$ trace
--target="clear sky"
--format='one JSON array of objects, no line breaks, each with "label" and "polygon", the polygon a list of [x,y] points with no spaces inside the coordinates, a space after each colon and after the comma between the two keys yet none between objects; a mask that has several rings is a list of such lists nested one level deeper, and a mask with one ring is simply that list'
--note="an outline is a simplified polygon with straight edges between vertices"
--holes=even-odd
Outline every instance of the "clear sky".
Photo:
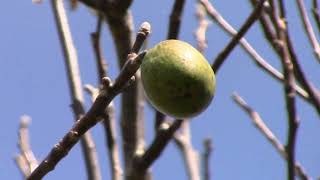
[{"label": "clear sky", "polygon": [[[63,58],[51,10],[50,3],[46,1],[40,5],[32,4],[30,0],[20,1],[3,1],[0,10],[1,33],[0,54],[0,80],[1,84],[0,103],[1,125],[0,138],[2,146],[0,150],[0,179],[21,179],[21,175],[13,160],[14,156],[19,152],[17,146],[17,133],[20,115],[29,114],[33,119],[30,126],[31,146],[37,158],[41,160],[45,157],[51,148],[70,128],[74,120],[70,106],[70,99]],[[285,143],[287,129],[285,108],[282,85],[271,78],[257,67],[243,50],[239,47],[229,56],[227,61],[220,70],[217,79],[217,88],[214,100],[209,108],[202,114],[191,120],[192,139],[194,147],[201,153],[203,152],[202,140],[210,136],[213,140],[214,150],[210,161],[213,179],[241,179],[280,180],[286,178],[286,165],[277,152],[253,125],[248,117],[230,98],[232,92],[236,91],[253,107],[257,110],[270,128],[281,142]],[[297,145],[297,158],[305,168],[309,175],[315,178],[320,176],[319,170],[320,164],[320,144],[315,142],[320,134],[320,123],[319,118],[314,109],[300,98],[297,98],[298,113],[301,123],[298,134]],[[68,11],[74,42],[77,49],[81,72],[82,83],[96,85],[97,82],[94,59],[89,33],[95,30],[96,20],[90,11],[81,5],[77,11],[73,12]],[[143,21],[149,21],[152,26],[152,33],[149,43],[149,48],[166,38],[168,19],[173,2],[172,0],[153,1],[139,0],[133,2],[132,10],[136,30]],[[294,1],[287,1],[288,19],[290,30],[298,56],[307,75],[319,88],[320,85],[320,70],[319,65],[315,59],[302,28],[297,9]],[[182,159],[174,144],[170,143],[159,160],[154,163],[152,167],[155,180],[166,179],[187,179]],[[65,159],[60,162],[54,171],[47,175],[45,179],[51,180],[58,179],[86,179],[84,165],[80,148],[77,144]],[[237,30],[251,11],[248,1],[215,0],[214,5]],[[280,62],[264,39],[258,25],[256,23],[245,36],[263,57],[276,67],[280,68]],[[196,42],[193,33],[198,25],[194,15],[195,11],[195,0],[191,1],[187,0],[181,27],[180,39],[186,41],[195,46]],[[216,24],[212,23],[207,33],[208,45],[205,55],[210,62],[230,39]],[[97,125],[92,130],[99,154],[103,179],[109,179],[110,175],[104,136],[101,125]],[[118,70],[114,49],[109,31],[104,26],[103,37],[103,51],[107,60],[112,78],[116,77]],[[153,138],[153,110],[147,106],[146,111],[146,139],[148,144]],[[90,99],[86,94],[86,108],[90,107]],[[119,106],[119,96],[115,103]],[[312,8],[307,4],[308,10]]]}]

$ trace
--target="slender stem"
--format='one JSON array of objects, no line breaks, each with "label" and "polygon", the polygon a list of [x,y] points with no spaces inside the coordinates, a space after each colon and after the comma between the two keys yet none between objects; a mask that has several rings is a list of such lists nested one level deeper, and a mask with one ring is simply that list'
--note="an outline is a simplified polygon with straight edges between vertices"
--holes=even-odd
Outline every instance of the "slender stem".
[{"label": "slender stem", "polygon": [[176,133],[174,137],[175,143],[178,147],[183,157],[185,163],[184,163],[186,167],[189,180],[200,180],[200,165],[198,152],[192,147],[191,139],[191,135],[189,123],[189,120],[185,119],[182,124],[179,133]]},{"label": "slender stem", "polygon": [[[259,67],[270,75],[277,80],[281,82],[283,82],[283,75],[276,69],[267,62],[252,46],[245,38],[240,39],[240,43],[242,47],[252,58],[257,65]],[[209,16],[215,21],[227,32],[231,35],[233,36],[237,34],[237,31],[225,20],[213,6],[209,1],[205,0],[200,0],[201,3],[205,8]],[[295,88],[298,94],[305,100],[310,103],[312,102],[307,92],[299,86],[295,84]]]},{"label": "slender stem", "polygon": [[313,47],[314,51],[314,53],[318,61],[320,62],[320,46],[315,34],[312,26],[307,14],[306,9],[304,2],[304,0],[296,0],[297,5],[300,13],[300,16],[304,26],[304,30],[305,30],[310,42]]},{"label": "slender stem", "polygon": [[206,18],[206,12],[204,6],[199,3],[198,2],[196,9],[196,16],[198,20],[198,24],[199,24],[197,29],[194,34],[195,37],[197,41],[198,46],[198,50],[202,53],[204,52],[205,48],[207,48],[206,34],[207,29],[209,25],[209,23],[207,19]]},{"label": "slender stem", "polygon": [[216,73],[217,73],[220,67],[227,58],[230,53],[238,43],[240,40],[245,34],[257,19],[260,17],[262,9],[263,9],[263,5],[266,0],[261,0],[250,15],[242,26],[239,31],[231,40],[228,44],[218,55],[215,59],[213,64],[212,67],[215,72]]},{"label": "slender stem", "polygon": [[18,145],[21,152],[16,158],[16,162],[22,173],[25,177],[29,176],[34,169],[38,166],[38,163],[32,150],[30,144],[30,140],[28,126],[31,120],[32,119],[28,116],[25,115],[21,117],[20,126],[18,136],[19,134],[19,140]]},{"label": "slender stem", "polygon": [[167,145],[174,135],[174,134],[179,128],[182,124],[183,120],[175,120],[172,125],[163,125],[161,130],[160,128],[159,130],[151,144],[147,149],[146,151],[137,151],[133,162],[133,171],[129,174],[127,178],[131,180],[139,180],[145,177],[146,176],[146,172],[148,169],[153,163],[161,154]]},{"label": "slender stem", "polygon": [[167,39],[178,39],[178,37],[180,29],[182,15],[185,3],[185,0],[175,0],[170,16],[169,26],[169,30],[167,35]]},{"label": "slender stem", "polygon": [[317,26],[319,32],[320,34],[320,13],[319,9],[318,0],[313,0],[313,6],[312,10],[313,16]]},{"label": "slender stem", "polygon": [[[282,145],[278,139],[273,133],[267,126],[264,122],[262,118],[260,116],[258,112],[257,112],[246,103],[245,100],[235,93],[232,96],[233,100],[249,115],[252,121],[255,126],[265,137],[272,145],[274,147],[284,160],[288,160],[288,156],[284,146]],[[294,166],[298,176],[303,180],[311,180],[311,179],[307,174],[302,166],[299,162],[295,161]]]},{"label": "slender stem", "polygon": [[293,88],[295,79],[294,80],[294,76],[293,65],[290,56],[287,40],[287,25],[285,20],[286,14],[284,7],[284,1],[280,0],[279,1],[280,16],[277,16],[277,28],[279,31],[279,46],[284,77],[285,82],[284,85],[284,93],[287,111],[288,121],[288,126],[287,143],[286,147],[287,157],[287,162],[288,180],[295,180],[295,166],[294,168],[295,160],[295,151],[296,137],[298,126],[298,122],[296,109],[295,104],[295,89]]},{"label": "slender stem", "polygon": [[205,149],[203,155],[203,162],[204,180],[210,180],[211,176],[210,169],[210,156],[212,153],[213,148],[212,145],[212,140],[210,138],[206,138],[203,143]]},{"label": "slender stem", "polygon": [[[116,141],[116,132],[115,121],[116,123],[115,114],[115,109],[112,101],[104,112],[103,117],[103,124],[105,132],[106,140],[106,144],[107,146],[111,172],[112,176],[112,180],[122,180],[122,169],[120,164],[119,151],[118,145]],[[103,16],[100,12],[97,22],[96,31],[93,33],[91,35],[92,44],[96,58],[97,70],[98,74],[99,84],[102,84],[103,77],[107,76],[107,71],[105,61],[101,51],[101,46],[100,42],[101,36],[101,32],[103,20]],[[95,94],[95,90],[91,89],[87,87],[90,93],[93,100],[96,98]]]},{"label": "slender stem", "polygon": [[[108,78],[103,78],[103,87],[98,96],[87,113],[85,114],[77,121],[75,123],[69,132],[55,145],[47,156],[40,164],[32,173],[26,180],[37,180],[43,178],[48,172],[52,171],[57,164],[62,158],[66,156],[73,146],[79,141],[80,137],[92,127],[99,122],[104,113],[105,109],[110,103],[113,99],[116,96],[126,88],[132,84],[134,74],[139,68],[143,58],[146,52],[144,52],[138,55],[134,53],[129,54],[127,61],[116,79],[114,84],[111,84],[111,80]],[[143,31],[146,37],[150,31],[150,25],[144,22],[139,32]]]},{"label": "slender stem", "polygon": [[[54,13],[55,19],[56,24],[65,60],[70,92],[74,114],[75,120],[78,120],[85,112],[83,103],[84,99],[83,95],[78,62],[76,50],[73,44],[72,37],[70,30],[66,13],[63,4],[63,0],[51,0],[52,8]],[[87,174],[89,179],[96,180],[101,180],[101,175],[100,168],[96,151],[95,144],[92,137],[89,132],[82,137],[81,144],[85,159]]]}]

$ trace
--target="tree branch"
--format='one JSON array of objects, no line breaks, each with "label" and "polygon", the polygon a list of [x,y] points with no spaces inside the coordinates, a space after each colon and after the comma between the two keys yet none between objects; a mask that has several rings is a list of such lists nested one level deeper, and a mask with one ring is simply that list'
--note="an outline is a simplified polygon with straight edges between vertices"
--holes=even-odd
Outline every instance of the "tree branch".
[{"label": "tree branch", "polygon": [[197,29],[194,34],[195,37],[197,41],[198,47],[198,49],[202,54],[207,47],[206,34],[207,29],[209,25],[209,23],[207,19],[206,18],[206,12],[203,6],[199,2],[196,7],[196,16],[198,20],[198,24],[199,24]]},{"label": "tree branch", "polygon": [[[239,31],[231,40],[228,44],[218,55],[215,59],[213,64],[212,67],[215,73],[217,73],[220,67],[226,59],[230,53],[249,29],[256,20],[260,17],[261,13],[262,10],[264,6],[263,5],[266,0],[261,0],[257,5],[253,11],[242,26]],[[205,0],[201,0],[202,3]]]},{"label": "tree branch", "polygon": [[[63,0],[51,0],[52,7],[54,14],[56,24],[65,60],[66,68],[68,79],[72,104],[75,120],[79,119],[85,112],[83,102],[84,104],[84,99],[83,95],[78,62],[76,50],[73,44],[72,40],[72,36],[70,30],[66,13],[63,4]],[[90,133],[88,131],[83,137],[81,141],[81,145],[83,150],[88,178],[94,180],[101,180],[101,174],[97,155],[94,141]]]},{"label": "tree branch", "polygon": [[182,124],[180,132],[175,134],[174,139],[176,144],[181,152],[182,155],[185,163],[184,163],[186,167],[189,180],[200,180],[200,167],[199,156],[197,151],[193,149],[191,141],[191,136],[189,124],[189,120],[185,119]]},{"label": "tree branch", "polygon": [[[262,58],[259,54],[245,38],[240,39],[240,43],[242,47],[251,57],[257,65],[259,67],[266,72],[272,77],[282,83],[283,81],[283,75],[276,69],[269,64],[266,60]],[[209,1],[205,0],[200,0],[201,4],[205,7],[207,12],[210,17],[220,25],[223,29],[224,30],[231,35],[234,36],[237,34],[237,31],[226,21],[212,5]],[[298,94],[305,100],[310,103],[312,102],[307,92],[303,89],[297,85],[295,85],[295,88]]]},{"label": "tree branch", "polygon": [[304,26],[304,30],[305,30],[310,42],[313,47],[314,51],[314,53],[318,61],[320,62],[320,47],[319,42],[318,42],[312,26],[307,14],[304,2],[303,0],[296,0],[297,5],[300,13],[300,16]]},{"label": "tree branch", "polygon": [[128,174],[130,180],[140,180],[144,178],[148,169],[152,164],[161,154],[167,145],[174,135],[174,134],[179,128],[183,122],[183,120],[176,120],[170,125],[166,123],[163,123],[150,146],[149,147],[146,151],[139,149],[136,151],[134,159],[132,166],[132,170],[129,175]]},{"label": "tree branch", "polygon": [[211,154],[213,149],[212,144],[212,140],[210,138],[206,138],[203,143],[205,149],[203,155],[203,170],[204,174],[203,176],[204,180],[210,180],[211,177],[210,172],[210,156]]},{"label": "tree branch", "polygon": [[[132,78],[139,67],[146,52],[136,55],[136,53],[132,53],[128,55],[127,60],[125,64],[120,73],[116,79],[114,84],[111,84],[111,80],[108,78],[104,78],[103,83],[103,87],[95,101],[87,113],[82,116],[74,125],[68,133],[61,139],[59,143],[54,146],[51,151],[48,155],[41,163],[32,173],[26,180],[37,180],[42,178],[49,172],[53,170],[56,165],[62,158],[66,156],[71,149],[79,140],[81,136],[97,123],[98,123],[103,115],[106,108],[110,103],[112,99],[127,87],[130,86],[133,80]],[[150,31],[150,24],[146,23],[143,23],[139,32],[140,33],[144,32],[146,38]]]},{"label": "tree branch", "polygon": [[178,39],[178,36],[180,29],[182,15],[185,3],[185,0],[175,0],[175,2],[172,9],[170,16],[169,26],[169,30],[167,35],[167,39]]},{"label": "tree branch", "polygon": [[29,176],[31,173],[38,165],[37,159],[35,157],[30,146],[30,140],[28,126],[31,120],[31,118],[29,116],[25,115],[21,117],[20,126],[18,134],[19,137],[18,146],[20,150],[20,154],[16,156],[15,160],[22,173],[24,176],[25,177]]},{"label": "tree branch", "polygon": [[319,32],[320,34],[320,14],[318,2],[317,0],[313,0],[313,6],[312,10],[313,16],[317,26]]},{"label": "tree branch", "polygon": [[[112,176],[112,180],[122,180],[122,169],[120,163],[119,152],[118,145],[116,141],[116,132],[115,121],[116,123],[115,114],[115,109],[112,101],[106,109],[103,115],[103,121],[102,121],[105,133],[107,149],[108,149],[108,154],[110,165],[111,172]],[[103,16],[101,13],[99,14],[95,33],[91,33],[92,44],[96,58],[97,69],[98,75],[98,79],[100,79],[99,83],[101,86],[103,77],[107,76],[106,64],[105,63],[104,58],[101,51],[101,46],[100,42],[101,36],[101,32],[103,20]],[[93,103],[99,92],[92,86],[87,85],[86,90],[90,93]]]},{"label": "tree branch", "polygon": [[[319,92],[313,85],[310,81],[308,81],[298,61],[298,59],[293,48],[292,42],[290,38],[289,33],[288,34],[287,32],[286,37],[288,48],[290,55],[290,57],[294,66],[294,70],[295,76],[297,80],[302,86],[305,89],[309,96],[308,95],[309,102],[314,106],[319,116],[320,114],[320,94]],[[279,31],[277,27],[276,17],[277,15],[276,11],[275,3],[271,0],[272,3],[270,4],[272,8],[270,9],[273,10],[269,13],[271,17],[271,19],[276,23],[270,24],[267,26],[262,26],[263,31],[264,31],[267,38],[267,39],[276,53],[279,57],[280,58],[282,58],[280,49],[278,45]],[[270,31],[267,29],[276,29],[278,35],[274,36],[270,36],[266,34]],[[260,18],[261,25],[262,24],[264,24],[264,18]],[[299,89],[295,88],[299,95],[302,95],[299,91]],[[255,2],[251,1],[254,6]],[[274,27],[269,27],[272,26]]]},{"label": "tree branch", "polygon": [[[232,96],[233,100],[249,115],[252,121],[255,126],[265,137],[273,146],[285,161],[286,160],[288,159],[288,155],[284,147],[273,133],[267,126],[264,122],[263,120],[258,113],[247,104],[240,96],[235,93]],[[303,180],[311,180],[311,179],[307,174],[302,166],[299,162],[295,161],[294,163],[294,167],[296,171],[298,176]]]},{"label": "tree branch", "polygon": [[277,24],[277,28],[279,31],[279,35],[278,44],[280,52],[281,60],[284,76],[284,93],[286,105],[288,120],[288,130],[286,150],[287,154],[287,162],[288,180],[295,180],[295,166],[294,168],[295,160],[295,151],[296,137],[298,126],[298,122],[295,104],[295,89],[293,88],[295,80],[294,77],[293,65],[291,60],[287,42],[287,25],[285,19],[286,13],[284,9],[284,2],[281,0],[279,0],[280,8],[280,16],[276,16]]}]

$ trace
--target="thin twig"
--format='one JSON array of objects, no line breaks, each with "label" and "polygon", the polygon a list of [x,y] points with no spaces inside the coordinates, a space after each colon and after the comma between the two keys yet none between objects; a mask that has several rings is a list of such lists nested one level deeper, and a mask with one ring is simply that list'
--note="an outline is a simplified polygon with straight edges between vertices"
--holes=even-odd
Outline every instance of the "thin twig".
[{"label": "thin twig", "polygon": [[[122,137],[122,145],[124,154],[125,174],[130,170],[132,158],[136,150],[139,146],[143,146],[144,142],[144,124],[143,117],[144,101],[143,90],[140,83],[141,79],[138,73],[135,75],[136,79],[131,86],[122,93],[121,102],[121,113],[120,121]],[[130,53],[133,44],[132,41],[133,24],[132,15],[128,8],[132,1],[130,0],[124,0],[120,1],[104,1],[105,3],[102,10],[106,18],[106,20],[109,26],[116,49],[118,60],[120,67],[123,67],[127,54]]]},{"label": "thin twig", "polygon": [[[106,140],[106,144],[107,146],[111,172],[112,176],[112,180],[121,180],[122,178],[123,173],[122,168],[120,164],[119,152],[118,145],[116,141],[116,132],[115,121],[116,123],[115,114],[115,110],[114,105],[112,100],[106,109],[102,117],[104,121],[102,121],[105,131]],[[99,94],[99,90],[91,85],[87,84],[86,86],[85,84],[85,89],[90,95],[93,103]]]},{"label": "thin twig", "polygon": [[300,16],[304,26],[304,30],[305,30],[310,42],[313,47],[314,51],[314,53],[318,61],[320,62],[320,46],[315,34],[312,26],[307,14],[304,2],[303,0],[296,0],[297,5],[300,13]]},{"label": "thin twig", "polygon": [[189,180],[200,180],[200,165],[198,152],[192,147],[191,138],[191,136],[189,124],[189,120],[185,119],[182,124],[180,130],[180,132],[177,132],[174,137],[175,143],[178,147],[181,152],[182,155],[185,163],[184,163],[186,167]]},{"label": "thin twig", "polygon": [[174,134],[179,128],[182,124],[184,120],[176,120],[170,125],[166,123],[162,124],[162,125],[151,144],[147,149],[146,151],[140,150],[135,153],[135,157],[133,163],[133,168],[129,177],[130,180],[140,180],[145,176],[146,172],[148,169],[153,163],[161,154],[167,145],[174,135]]},{"label": "thin twig", "polygon": [[[57,29],[59,33],[60,42],[61,44],[65,60],[66,68],[68,79],[72,104],[75,120],[78,120],[85,112],[83,102],[84,104],[84,99],[82,89],[82,85],[80,75],[78,62],[76,50],[73,44],[72,37],[70,30],[66,13],[64,7],[63,0],[51,0],[52,7],[54,14]],[[81,140],[81,145],[83,150],[88,178],[94,180],[100,180],[101,176],[100,167],[96,150],[94,141],[90,133],[88,131]]]},{"label": "thin twig", "polygon": [[[240,41],[240,43],[243,48],[252,58],[256,64],[260,67],[272,77],[281,82],[283,82],[283,75],[276,69],[272,66],[264,59],[259,54],[244,37]],[[200,0],[201,4],[205,7],[209,16],[215,21],[227,32],[231,35],[233,36],[237,34],[237,32],[220,14],[212,5],[209,1],[205,0]],[[297,85],[295,85],[296,90],[299,95],[308,102],[311,102],[309,95],[300,87]]]},{"label": "thin twig", "polygon": [[28,126],[31,120],[31,118],[29,116],[25,115],[21,117],[20,125],[19,130],[19,134],[18,132],[19,138],[18,145],[20,150],[20,154],[16,157],[16,161],[18,166],[25,177],[29,176],[31,173],[38,165],[37,159],[35,157],[30,146],[30,140]]},{"label": "thin twig", "polygon": [[295,101],[295,94],[294,83],[295,81],[292,61],[291,61],[288,47],[287,34],[287,25],[285,20],[286,14],[284,7],[284,2],[281,0],[279,2],[280,15],[276,16],[278,24],[277,23],[277,28],[279,31],[279,38],[278,44],[280,51],[282,67],[284,75],[284,93],[286,105],[288,120],[288,126],[287,143],[286,147],[287,157],[287,162],[288,180],[295,180],[295,151],[296,137],[298,126],[298,122]]},{"label": "thin twig", "polygon": [[[303,88],[305,89],[308,100],[313,106],[316,110],[319,116],[320,114],[320,93],[315,87],[307,78],[300,65],[298,61],[298,59],[293,48],[292,42],[290,38],[290,34],[288,32],[287,34],[287,38],[286,38],[289,51],[292,62],[294,66],[294,70],[295,76],[298,82],[300,82]],[[266,19],[261,16],[260,21],[262,25],[262,28],[268,41],[271,45],[271,46],[279,57],[280,58],[282,58],[280,49],[277,42],[278,42],[279,32],[278,28],[276,27],[277,22],[276,17],[277,12],[274,1],[270,0],[273,3],[270,3],[271,7],[271,19],[276,23],[265,25],[263,24],[266,24]],[[277,35],[272,35],[268,34],[270,31],[270,29],[276,29],[277,33]],[[301,96],[300,88],[298,89],[296,84],[295,90],[296,88],[297,93]],[[251,1],[254,6],[255,2],[256,1]]]},{"label": "thin twig", "polygon": [[[104,127],[106,139],[106,144],[107,146],[111,172],[112,176],[112,180],[122,180],[122,169],[120,164],[119,151],[118,145],[116,141],[116,132],[115,121],[116,123],[115,114],[115,109],[112,101],[106,109],[104,114],[102,122]],[[106,68],[105,61],[102,54],[100,41],[101,37],[101,32],[103,20],[103,15],[100,13],[99,15],[95,32],[91,34],[92,45],[94,49],[94,53],[96,57],[97,70],[98,74],[98,79],[100,79],[99,84],[102,84],[103,77],[107,76],[107,72]],[[86,86],[87,91],[91,94],[92,99],[93,103],[96,97],[97,97],[98,91],[92,86]]]},{"label": "thin twig", "polygon": [[203,143],[204,147],[203,160],[203,173],[204,171],[203,176],[204,180],[210,180],[211,176],[210,167],[210,156],[212,152],[213,148],[212,146],[212,142],[211,138],[206,138]]},{"label": "thin twig", "polygon": [[169,30],[167,35],[167,39],[178,39],[178,36],[180,29],[182,15],[185,3],[185,0],[175,0],[175,2],[172,9],[170,16],[169,26]]},{"label": "thin twig", "polygon": [[[116,95],[117,96],[124,88],[126,88],[131,85],[134,78],[133,78],[135,73],[139,68],[146,51],[137,55],[134,53],[129,54],[126,63],[122,69],[120,73],[116,79],[114,84],[111,84],[111,80],[108,78],[104,78],[103,83],[103,87],[95,101],[92,105],[88,112],[81,117],[74,125],[68,133],[61,139],[59,143],[54,146],[51,151],[48,155],[41,163],[32,173],[26,180],[37,180],[42,178],[49,172],[53,170],[56,165],[62,158],[66,156],[73,146],[79,141],[80,137],[92,127],[100,121],[103,115],[106,108],[110,103]],[[139,33],[144,32],[146,38],[150,31],[150,23],[142,23]]]},{"label": "thin twig", "polygon": [[238,43],[240,40],[245,34],[257,19],[260,17],[261,13],[262,10],[264,6],[263,5],[266,0],[261,0],[257,5],[253,11],[250,15],[246,20],[245,22],[241,27],[237,34],[234,36],[233,37],[226,47],[221,51],[215,59],[213,64],[212,67],[215,73],[217,73],[220,67],[227,58],[230,53]]},{"label": "thin twig", "polygon": [[197,29],[194,34],[195,37],[197,41],[198,46],[198,50],[202,53],[204,52],[205,48],[207,48],[206,34],[207,29],[209,25],[209,23],[207,19],[206,18],[206,12],[204,7],[199,2],[196,7],[196,16],[198,20],[198,24],[199,24]]},{"label": "thin twig", "polygon": [[[255,126],[265,137],[273,146],[285,161],[286,160],[288,159],[287,153],[284,147],[273,133],[267,126],[264,122],[263,120],[258,113],[247,104],[240,96],[235,93],[232,96],[233,100],[249,115],[252,121]],[[303,180],[311,180],[311,179],[307,174],[302,166],[299,162],[295,161],[295,162],[294,166],[298,176]]]},{"label": "thin twig", "polygon": [[97,24],[95,32],[91,33],[91,39],[92,45],[96,59],[97,70],[98,74],[99,83],[101,84],[102,82],[102,78],[106,76],[107,76],[106,65],[102,52],[100,40],[101,38],[101,32],[103,21],[103,16],[100,12],[98,15],[98,17]]},{"label": "thin twig", "polygon": [[319,9],[318,0],[313,0],[313,6],[312,10],[313,16],[317,26],[319,32],[320,34],[320,13]]}]

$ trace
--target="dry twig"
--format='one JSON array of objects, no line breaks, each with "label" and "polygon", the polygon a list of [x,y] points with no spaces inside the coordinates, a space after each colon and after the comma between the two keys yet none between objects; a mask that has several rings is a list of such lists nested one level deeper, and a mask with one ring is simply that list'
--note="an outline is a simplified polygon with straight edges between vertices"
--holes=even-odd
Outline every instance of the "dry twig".
[{"label": "dry twig", "polygon": [[198,24],[199,24],[197,29],[194,34],[195,37],[197,41],[198,46],[198,50],[202,53],[204,52],[205,48],[207,48],[206,34],[207,29],[209,25],[209,23],[207,19],[206,18],[206,12],[203,6],[199,3],[198,3],[196,7],[196,16],[198,20]]},{"label": "dry twig", "polygon": [[140,180],[145,178],[146,174],[146,172],[148,169],[152,164],[161,154],[167,145],[174,135],[174,134],[179,128],[183,122],[185,120],[175,120],[171,125],[167,123],[163,123],[159,129],[154,139],[151,144],[145,152],[143,149],[138,149],[135,154],[135,157],[132,166],[132,170],[129,175],[128,179],[133,180]]},{"label": "dry twig", "polygon": [[[288,159],[288,156],[284,146],[283,146],[277,138],[264,122],[263,120],[258,113],[247,104],[240,96],[235,93],[232,96],[233,100],[249,115],[252,121],[255,126],[265,137],[273,146],[285,161],[286,160]],[[311,179],[307,174],[302,166],[299,162],[295,161],[294,163],[294,167],[296,171],[298,176],[303,180],[311,180]]]},{"label": "dry twig", "polygon": [[189,120],[185,119],[182,124],[179,132],[176,133],[174,137],[175,142],[181,152],[182,155],[185,163],[184,163],[186,167],[189,180],[200,180],[200,165],[198,152],[192,147],[191,138],[191,134],[189,124]]},{"label": "dry twig", "polygon": [[[54,14],[56,25],[59,35],[60,41],[64,56],[65,60],[66,68],[68,79],[72,104],[75,120],[78,120],[85,112],[83,102],[84,104],[84,99],[82,89],[82,85],[80,75],[78,62],[76,50],[74,46],[66,13],[64,7],[63,0],[51,0],[52,7]],[[95,144],[91,135],[88,131],[81,140],[81,145],[83,150],[88,178],[94,180],[101,180],[101,175],[100,168],[96,151]]]},{"label": "dry twig", "polygon": [[319,9],[318,0],[313,0],[313,6],[312,10],[313,16],[315,20],[319,33],[320,33],[320,13]]},{"label": "dry twig", "polygon": [[[256,64],[260,67],[272,77],[281,82],[283,82],[283,76],[279,71],[269,64],[266,60],[262,58],[259,54],[244,37],[240,41],[241,46],[243,47],[246,52],[250,55]],[[209,16],[214,20],[227,32],[231,35],[233,35],[233,36],[237,34],[237,31],[225,20],[213,6],[209,1],[205,0],[200,0],[201,4],[205,7]],[[297,85],[295,85],[296,90],[300,96],[308,102],[311,102],[310,98],[307,92],[305,92],[302,88]]]},{"label": "dry twig", "polygon": [[29,176],[31,173],[38,165],[37,159],[35,157],[30,146],[30,140],[28,126],[31,120],[31,118],[29,116],[25,115],[21,117],[20,126],[18,136],[19,134],[19,140],[18,145],[20,150],[20,154],[16,156],[15,160],[22,173],[24,176],[25,177]]},{"label": "dry twig", "polygon": [[[106,143],[107,147],[112,177],[112,180],[122,180],[122,169],[120,164],[119,151],[118,145],[116,141],[116,129],[115,125],[116,121],[115,116],[115,109],[112,101],[106,109],[104,114],[102,123],[104,127],[106,139]],[[94,50],[94,53],[96,58],[97,70],[98,74],[99,84],[102,84],[103,77],[107,76],[106,64],[101,51],[101,46],[100,42],[101,36],[101,32],[103,20],[103,15],[100,13],[99,15],[95,32],[91,34],[92,45]],[[98,94],[98,90],[91,86],[86,85],[86,89],[91,95],[93,103]]]},{"label": "dry twig", "polygon": [[266,0],[261,0],[256,6],[253,11],[250,15],[246,20],[245,22],[241,27],[237,34],[234,36],[233,37],[226,47],[221,51],[215,59],[213,65],[212,63],[212,67],[216,75],[220,67],[227,58],[230,53],[249,29],[258,18],[260,17],[262,9],[263,9],[264,5],[263,5]]},{"label": "dry twig", "polygon": [[[134,52],[129,54],[126,62],[120,73],[116,79],[114,85],[109,78],[104,78],[103,83],[103,87],[95,101],[87,113],[82,116],[74,125],[68,133],[61,139],[59,143],[54,146],[51,151],[48,155],[32,173],[27,179],[30,180],[37,180],[42,178],[49,172],[54,169],[56,165],[62,158],[66,156],[73,146],[79,141],[80,137],[92,127],[97,124],[103,115],[106,108],[110,103],[113,99],[117,95],[126,88],[131,85],[134,80],[134,75],[140,66],[140,65],[145,54],[145,52],[138,55]],[[143,23],[138,34],[140,35],[144,35],[145,38],[140,38],[139,40],[142,41],[147,37],[150,31],[150,23]],[[138,42],[138,38],[137,39],[136,44],[142,44],[142,42]]]},{"label": "dry twig", "polygon": [[210,180],[211,177],[210,172],[210,156],[212,152],[213,149],[212,144],[212,140],[210,138],[206,138],[203,143],[205,149],[203,155],[203,179],[206,180]]},{"label": "dry twig", "polygon": [[300,13],[300,16],[304,26],[304,30],[305,30],[310,42],[313,47],[314,51],[314,53],[318,61],[320,62],[320,46],[315,34],[312,26],[307,14],[304,2],[303,0],[296,0],[297,5]]}]

